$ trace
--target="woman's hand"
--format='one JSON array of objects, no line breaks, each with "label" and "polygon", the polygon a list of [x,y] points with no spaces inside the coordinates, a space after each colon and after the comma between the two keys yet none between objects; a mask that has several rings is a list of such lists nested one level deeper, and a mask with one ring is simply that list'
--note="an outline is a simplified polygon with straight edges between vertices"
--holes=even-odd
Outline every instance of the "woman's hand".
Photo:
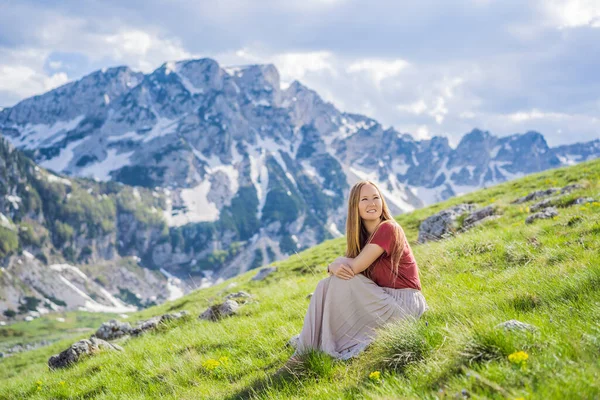
[{"label": "woman's hand", "polygon": [[335,262],[329,265],[329,270],[331,273],[339,278],[343,279],[348,280],[354,277],[354,273],[349,265],[341,263]]}]

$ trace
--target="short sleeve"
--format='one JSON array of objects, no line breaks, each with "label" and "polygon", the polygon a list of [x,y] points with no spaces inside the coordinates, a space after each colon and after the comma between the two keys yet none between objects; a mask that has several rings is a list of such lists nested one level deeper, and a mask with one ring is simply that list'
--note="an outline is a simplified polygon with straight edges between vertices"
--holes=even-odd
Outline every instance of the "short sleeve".
[{"label": "short sleeve", "polygon": [[393,246],[394,236],[394,226],[392,226],[392,223],[382,223],[374,234],[369,243],[376,244],[383,248],[387,256],[389,256]]}]

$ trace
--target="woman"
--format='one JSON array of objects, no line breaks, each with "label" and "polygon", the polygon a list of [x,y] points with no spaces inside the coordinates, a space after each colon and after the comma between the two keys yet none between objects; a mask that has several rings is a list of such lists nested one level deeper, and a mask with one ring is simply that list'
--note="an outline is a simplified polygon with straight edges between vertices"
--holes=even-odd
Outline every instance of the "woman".
[{"label": "woman", "polygon": [[402,229],[393,219],[384,199],[376,185],[369,181],[361,181],[353,186],[350,193],[346,231],[347,245],[346,257],[339,257],[327,267],[331,276],[320,281],[312,297],[297,344],[296,355],[312,349],[321,350],[336,358],[347,359],[357,355],[373,340],[375,329],[388,322],[406,318],[419,318],[428,308],[421,290],[416,261]]}]

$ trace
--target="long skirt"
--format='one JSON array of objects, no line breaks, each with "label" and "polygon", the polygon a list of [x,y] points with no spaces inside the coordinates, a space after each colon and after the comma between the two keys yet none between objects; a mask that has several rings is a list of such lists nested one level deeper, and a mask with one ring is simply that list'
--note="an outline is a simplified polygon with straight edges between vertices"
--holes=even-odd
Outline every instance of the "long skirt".
[{"label": "long skirt", "polygon": [[353,278],[346,280],[333,276],[321,280],[314,291],[297,344],[296,355],[312,349],[321,350],[338,359],[348,359],[360,353],[375,337],[376,329],[387,323],[406,318],[419,318],[428,308],[425,298],[418,289],[396,289],[379,286],[362,274],[357,274]]}]

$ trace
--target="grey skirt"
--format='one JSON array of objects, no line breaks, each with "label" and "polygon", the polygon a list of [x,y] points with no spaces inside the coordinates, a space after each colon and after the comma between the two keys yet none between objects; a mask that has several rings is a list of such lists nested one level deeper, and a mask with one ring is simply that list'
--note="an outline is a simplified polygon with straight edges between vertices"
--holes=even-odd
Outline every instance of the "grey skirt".
[{"label": "grey skirt", "polygon": [[412,289],[396,289],[379,286],[361,273],[348,280],[331,276],[320,281],[314,292],[304,321],[304,325],[297,342],[296,355],[312,349],[321,350],[338,359],[348,359],[360,353],[375,337],[376,329],[387,323],[408,318],[418,318],[429,308],[420,290]]}]

